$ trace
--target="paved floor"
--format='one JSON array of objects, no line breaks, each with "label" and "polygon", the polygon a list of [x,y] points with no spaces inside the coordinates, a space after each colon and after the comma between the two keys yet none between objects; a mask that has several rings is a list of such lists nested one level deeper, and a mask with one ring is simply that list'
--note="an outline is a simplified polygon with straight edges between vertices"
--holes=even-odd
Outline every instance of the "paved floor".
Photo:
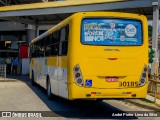
[{"label": "paved floor", "polygon": [[[13,82],[0,82],[0,111],[38,111],[50,111],[52,112],[51,116],[57,116],[55,117],[49,118],[49,117],[44,119],[80,119],[84,118],[93,119],[91,118],[97,119],[101,118],[106,119],[111,119],[113,118],[120,119],[116,117],[111,117],[110,113],[124,113],[131,112],[136,111],[134,112],[143,111],[149,111],[146,109],[144,109],[140,107],[134,106],[134,105],[117,100],[105,100],[101,102],[89,101],[79,100],[71,101],[67,100],[54,96],[52,101],[48,100],[46,96],[46,91],[40,87],[38,86],[35,87],[31,86],[29,79],[25,76],[17,76],[18,80],[16,80]],[[158,117],[141,117],[143,118],[137,117],[133,117],[127,116],[129,117],[122,117],[120,118],[127,119],[125,118],[130,119],[137,118],[146,120],[147,119],[153,119],[158,120]],[[15,118],[15,120],[19,119],[20,118]],[[38,118],[31,118],[34,119],[40,119]],[[46,113],[49,114],[49,112]]]},{"label": "paved floor", "polygon": [[22,82],[8,82],[6,85],[6,82],[1,82],[0,85],[0,110],[9,111],[31,111],[29,110],[38,111],[48,111],[50,110],[41,100],[26,84]]}]

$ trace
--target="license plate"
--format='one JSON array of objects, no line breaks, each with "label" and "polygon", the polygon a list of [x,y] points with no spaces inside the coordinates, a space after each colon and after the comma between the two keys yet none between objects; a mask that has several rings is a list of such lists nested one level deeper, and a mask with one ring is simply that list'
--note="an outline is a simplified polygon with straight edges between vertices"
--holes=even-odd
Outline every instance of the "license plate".
[{"label": "license plate", "polygon": [[106,77],[106,82],[118,82],[118,78],[116,77]]},{"label": "license plate", "polygon": [[138,82],[136,81],[126,81],[122,82],[119,82],[119,87],[138,87]]}]

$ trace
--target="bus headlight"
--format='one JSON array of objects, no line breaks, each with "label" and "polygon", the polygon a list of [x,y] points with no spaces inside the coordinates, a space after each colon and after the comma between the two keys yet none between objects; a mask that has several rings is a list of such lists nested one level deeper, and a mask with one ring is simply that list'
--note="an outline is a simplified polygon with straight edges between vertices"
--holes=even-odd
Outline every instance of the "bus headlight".
[{"label": "bus headlight", "polygon": [[145,65],[142,71],[142,73],[139,81],[139,85],[140,87],[146,84],[147,76],[147,66]]},{"label": "bus headlight", "polygon": [[73,69],[74,77],[75,83],[79,86],[83,86],[84,84],[81,72],[79,65],[77,64]]}]

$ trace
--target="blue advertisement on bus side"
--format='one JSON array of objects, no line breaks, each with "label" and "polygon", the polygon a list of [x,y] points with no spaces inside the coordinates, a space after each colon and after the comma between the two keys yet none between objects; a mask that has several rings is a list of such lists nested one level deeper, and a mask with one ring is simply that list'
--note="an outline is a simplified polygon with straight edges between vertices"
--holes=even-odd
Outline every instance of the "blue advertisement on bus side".
[{"label": "blue advertisement on bus side", "polygon": [[80,41],[84,44],[97,45],[122,45],[129,46],[142,45],[142,36],[143,38],[142,31],[142,24],[141,22],[137,20],[125,19],[118,19],[94,18],[87,18],[82,20],[82,29],[81,36],[82,40]]}]

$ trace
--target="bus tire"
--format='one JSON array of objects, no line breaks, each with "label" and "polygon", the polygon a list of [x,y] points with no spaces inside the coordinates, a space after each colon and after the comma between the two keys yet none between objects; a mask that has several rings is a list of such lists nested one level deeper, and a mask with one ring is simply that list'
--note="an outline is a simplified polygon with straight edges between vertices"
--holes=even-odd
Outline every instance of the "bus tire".
[{"label": "bus tire", "polygon": [[96,102],[102,102],[104,100],[100,98],[98,98],[97,100],[96,98]]},{"label": "bus tire", "polygon": [[32,70],[32,74],[31,83],[34,87],[36,84],[34,78],[34,74]]},{"label": "bus tire", "polygon": [[50,80],[47,76],[47,97],[50,101],[52,98],[51,87]]}]

